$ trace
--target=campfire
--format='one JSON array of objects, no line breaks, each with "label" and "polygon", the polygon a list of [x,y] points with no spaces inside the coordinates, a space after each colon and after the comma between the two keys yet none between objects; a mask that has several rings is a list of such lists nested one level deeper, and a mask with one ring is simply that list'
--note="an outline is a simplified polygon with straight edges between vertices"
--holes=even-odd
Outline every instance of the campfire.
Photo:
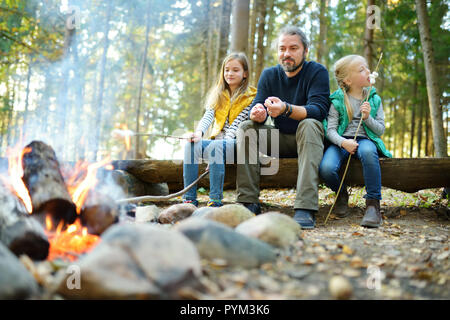
[{"label": "campfire", "polygon": [[117,210],[114,203],[109,197],[99,194],[95,189],[98,182],[97,173],[100,168],[108,170],[112,169],[109,158],[99,162],[90,164],[79,160],[73,168],[61,170],[54,151],[51,147],[40,141],[34,141],[22,149],[18,146],[8,149],[8,177],[2,176],[0,190],[0,233],[1,239],[16,255],[25,254],[36,260],[53,260],[58,258],[71,261],[75,260],[81,255],[91,250],[100,240],[99,235],[110,225],[117,221]]}]

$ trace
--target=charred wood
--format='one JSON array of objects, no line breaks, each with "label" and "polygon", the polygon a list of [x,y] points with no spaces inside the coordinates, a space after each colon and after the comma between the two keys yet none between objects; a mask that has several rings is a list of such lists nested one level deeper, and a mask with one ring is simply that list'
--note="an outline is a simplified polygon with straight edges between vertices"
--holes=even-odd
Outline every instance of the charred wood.
[{"label": "charred wood", "polygon": [[56,225],[62,220],[67,224],[72,224],[75,220],[77,216],[76,207],[72,200],[68,191],[61,173],[59,164],[54,151],[50,146],[40,141],[33,141],[24,148],[24,153],[22,162],[24,171],[23,180],[29,192],[32,202],[33,214],[50,214]]},{"label": "charred wood", "polygon": [[47,258],[49,250],[49,244],[48,239],[42,226],[33,216],[28,214],[24,205],[20,199],[13,193],[7,183],[0,179],[0,241],[12,251],[17,256],[24,254],[28,255],[32,260],[43,260]]}]

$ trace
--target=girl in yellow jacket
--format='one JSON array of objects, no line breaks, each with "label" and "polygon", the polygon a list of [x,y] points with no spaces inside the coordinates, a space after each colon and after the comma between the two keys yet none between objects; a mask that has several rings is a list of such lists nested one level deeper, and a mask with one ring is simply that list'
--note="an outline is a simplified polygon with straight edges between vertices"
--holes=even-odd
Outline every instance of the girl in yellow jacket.
[{"label": "girl in yellow jacket", "polygon": [[[198,165],[201,159],[206,159],[209,164],[210,190],[208,206],[218,207],[222,206],[225,163],[233,163],[235,158],[236,134],[239,124],[243,121],[248,120],[248,113],[252,102],[256,94],[256,88],[249,85],[249,76],[248,59],[244,53],[232,53],[224,59],[216,84],[209,92],[206,101],[206,111],[197,127],[196,131],[188,135],[189,141],[185,147],[183,170],[184,186],[191,184],[198,176]],[[198,205],[196,187],[192,187],[184,196],[183,202]],[[213,127],[210,139],[202,139],[205,133],[213,123]]]}]

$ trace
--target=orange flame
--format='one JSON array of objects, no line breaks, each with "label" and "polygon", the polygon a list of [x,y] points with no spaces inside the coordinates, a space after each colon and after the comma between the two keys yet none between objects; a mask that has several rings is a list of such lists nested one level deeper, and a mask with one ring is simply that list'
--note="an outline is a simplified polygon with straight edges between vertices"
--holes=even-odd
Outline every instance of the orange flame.
[{"label": "orange flame", "polygon": [[[77,259],[79,255],[88,252],[100,241],[100,237],[88,233],[87,227],[82,227],[79,218],[72,224],[63,231],[63,222],[59,224],[53,233],[53,226],[51,218],[47,215],[46,220],[47,234],[49,239],[50,245],[48,260],[52,260],[56,258],[66,259],[73,261]],[[113,169],[112,165],[107,164],[111,161],[109,157],[101,161],[91,164],[84,161],[78,161],[71,172],[65,172],[66,178],[66,184],[73,201],[76,205],[77,213],[80,214],[89,192],[92,189],[97,185],[98,181],[96,175],[99,168],[104,167],[109,170]]]},{"label": "orange flame", "polygon": [[[82,208],[86,200],[89,190],[94,188],[98,181],[96,177],[97,172],[99,168],[104,167],[111,170],[112,166],[106,166],[110,161],[109,157],[101,161],[89,165],[85,162],[78,162],[75,167],[72,175],[67,181],[68,186],[68,190],[71,196],[73,201],[76,205],[77,209],[77,213],[80,214]],[[84,176],[82,182],[80,177]]]},{"label": "orange flame", "polygon": [[[91,250],[99,243],[100,237],[88,233],[86,227],[82,227],[79,218],[74,223],[68,226],[66,230],[62,231],[62,222],[59,224],[54,232],[49,229],[49,224],[47,224],[47,234],[50,244],[48,260],[53,260],[56,258],[60,258],[72,261],[76,260],[78,256]],[[48,215],[45,222],[50,221],[50,227],[51,225],[51,219]]]},{"label": "orange flame", "polygon": [[27,153],[31,152],[32,149],[28,147],[21,150],[20,144],[17,144],[15,147],[7,149],[8,163],[8,170],[13,191],[23,202],[25,206],[28,213],[32,214],[32,204],[30,196],[28,190],[25,185],[22,179],[24,174],[22,162],[23,156]]}]

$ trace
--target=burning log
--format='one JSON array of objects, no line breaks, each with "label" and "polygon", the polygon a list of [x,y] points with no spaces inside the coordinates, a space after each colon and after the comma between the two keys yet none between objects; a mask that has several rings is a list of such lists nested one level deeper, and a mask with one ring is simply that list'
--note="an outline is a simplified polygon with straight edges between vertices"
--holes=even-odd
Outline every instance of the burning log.
[{"label": "burning log", "polygon": [[91,234],[100,235],[109,227],[114,223],[118,222],[119,212],[118,207],[113,199],[107,196],[98,193],[91,190],[89,193],[85,206],[82,210],[80,216],[82,224],[87,227],[88,232]]},{"label": "burning log", "polygon": [[8,185],[0,179],[0,241],[12,251],[17,256],[24,254],[35,260],[43,260],[47,258],[49,250],[49,243],[42,225],[29,214],[21,200],[13,193]]},{"label": "burning log", "polygon": [[24,172],[23,180],[29,192],[31,198],[33,210],[33,214],[40,214],[42,220],[44,215],[50,214],[57,225],[61,220],[68,224],[72,224],[75,220],[77,216],[76,207],[71,198],[64,181],[60,169],[54,150],[48,145],[40,141],[34,141],[27,145],[24,150],[22,163]]}]

